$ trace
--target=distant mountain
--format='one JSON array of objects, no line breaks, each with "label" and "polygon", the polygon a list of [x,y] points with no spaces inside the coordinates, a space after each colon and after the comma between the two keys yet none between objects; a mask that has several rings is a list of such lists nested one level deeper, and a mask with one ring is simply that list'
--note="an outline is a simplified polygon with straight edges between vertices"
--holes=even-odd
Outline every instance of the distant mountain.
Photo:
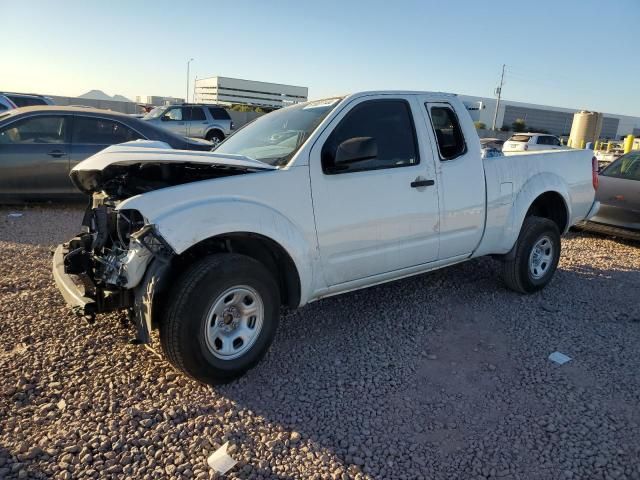
[{"label": "distant mountain", "polygon": [[112,97],[114,99],[112,100],[127,102],[132,102],[131,100],[126,97],[125,97],[122,95],[117,94]]},{"label": "distant mountain", "polygon": [[81,98],[97,100],[113,100],[113,98],[102,91],[100,90],[92,90],[80,96],[77,98]]},{"label": "distant mountain", "polygon": [[113,97],[100,90],[94,89],[79,96],[78,98],[97,100],[119,101],[124,102],[131,102],[131,100],[121,95],[114,95]]}]

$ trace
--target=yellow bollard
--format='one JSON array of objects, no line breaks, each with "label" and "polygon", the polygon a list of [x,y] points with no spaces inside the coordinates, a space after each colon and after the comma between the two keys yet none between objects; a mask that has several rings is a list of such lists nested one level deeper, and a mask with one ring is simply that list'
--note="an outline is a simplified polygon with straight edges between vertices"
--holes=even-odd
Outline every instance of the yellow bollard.
[{"label": "yellow bollard", "polygon": [[611,152],[613,144],[609,141],[607,144],[606,151],[607,153]]},{"label": "yellow bollard", "polygon": [[594,150],[596,151],[599,150],[600,145],[600,141],[598,140],[597,139],[594,146]]},{"label": "yellow bollard", "polygon": [[633,144],[634,140],[634,135],[630,134],[625,138],[624,143],[624,148],[623,150],[625,154],[630,152],[632,149]]},{"label": "yellow bollard", "polygon": [[567,142],[567,146],[570,147],[572,146],[572,140],[570,137]]},{"label": "yellow bollard", "polygon": [[580,148],[583,149],[585,148],[585,141],[583,138],[580,143]]}]

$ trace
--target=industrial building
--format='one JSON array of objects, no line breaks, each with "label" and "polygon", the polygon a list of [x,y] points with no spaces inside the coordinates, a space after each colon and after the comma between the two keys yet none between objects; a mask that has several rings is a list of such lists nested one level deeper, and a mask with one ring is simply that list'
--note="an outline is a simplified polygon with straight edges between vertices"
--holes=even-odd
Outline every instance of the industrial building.
[{"label": "industrial building", "polygon": [[195,80],[195,92],[194,101],[200,103],[211,103],[231,105],[236,104],[264,107],[271,109],[284,107],[294,104],[307,101],[309,88],[305,87],[247,80],[216,76]]},{"label": "industrial building", "polygon": [[[574,109],[532,104],[501,99],[495,128],[499,129],[504,126],[510,128],[515,120],[520,119],[524,120],[527,129],[540,129],[559,136],[569,136],[573,120],[573,115],[581,109]],[[603,113],[602,126],[600,138],[605,139],[620,139],[629,134],[639,135],[640,131],[640,117]],[[467,107],[473,120],[484,123],[487,128],[491,128],[495,111],[496,99],[494,98],[459,95],[459,97]]]},{"label": "industrial building", "polygon": [[173,104],[177,104],[184,103],[184,99],[182,98],[163,96],[148,96],[144,95],[142,96],[136,96],[136,103],[141,104],[157,106],[163,106]]}]

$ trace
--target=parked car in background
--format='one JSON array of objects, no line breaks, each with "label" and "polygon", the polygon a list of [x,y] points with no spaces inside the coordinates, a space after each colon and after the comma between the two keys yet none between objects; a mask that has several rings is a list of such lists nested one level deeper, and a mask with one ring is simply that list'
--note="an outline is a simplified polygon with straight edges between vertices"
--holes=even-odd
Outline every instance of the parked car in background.
[{"label": "parked car in background", "polygon": [[599,187],[596,195],[601,205],[597,214],[590,221],[579,225],[583,228],[590,230],[636,240],[640,240],[640,151],[633,151],[618,158],[601,171],[599,177]]},{"label": "parked car in background", "polygon": [[518,133],[510,137],[504,144],[502,150],[504,153],[508,153],[535,150],[545,150],[566,149],[567,147],[563,146],[559,138],[553,135],[534,133]]},{"label": "parked car in background", "polygon": [[200,104],[188,104],[183,104],[157,107],[143,117],[143,120],[164,128],[174,133],[188,137],[202,138],[212,142],[215,146],[225,139],[231,132],[234,126],[228,112],[222,107],[218,105]]},{"label": "parked car in background", "polygon": [[489,148],[498,150],[502,151],[502,148],[505,142],[506,141],[496,138],[482,138],[480,139],[481,147],[484,148]]},{"label": "parked car in background", "polygon": [[46,200],[82,196],[69,179],[69,172],[77,163],[111,145],[141,139],[163,142],[175,149],[209,151],[213,144],[204,140],[184,138],[148,123],[124,114],[83,107],[68,107],[43,106],[21,108],[0,112],[0,201]]},{"label": "parked car in background", "polygon": [[[206,384],[228,381],[255,365],[266,351],[275,334],[282,304],[293,308],[329,296],[441,268],[484,255],[502,260],[506,286],[523,294],[538,291],[551,281],[560,257],[561,235],[578,221],[590,217],[598,207],[594,199],[597,176],[590,150],[575,149],[482,160],[478,135],[464,104],[456,96],[438,92],[369,92],[298,104],[263,115],[238,131],[213,152],[181,152],[150,148],[110,147],[74,167],[70,176],[79,188],[94,195],[78,235],[56,249],[52,264],[55,283],[77,314],[87,316],[118,310],[130,312],[139,343],[149,343],[152,327],[159,327],[161,346],[171,363]],[[72,278],[77,275],[85,281],[83,290]]]},{"label": "parked car in background", "polygon": [[15,106],[12,108],[18,108],[30,106],[55,105],[52,99],[41,95],[33,94],[28,94],[5,92],[0,92],[0,99],[3,97],[11,102]]},{"label": "parked car in background", "polygon": [[15,104],[8,98],[3,95],[0,95],[0,112],[6,111],[7,110],[11,110],[17,108]]}]

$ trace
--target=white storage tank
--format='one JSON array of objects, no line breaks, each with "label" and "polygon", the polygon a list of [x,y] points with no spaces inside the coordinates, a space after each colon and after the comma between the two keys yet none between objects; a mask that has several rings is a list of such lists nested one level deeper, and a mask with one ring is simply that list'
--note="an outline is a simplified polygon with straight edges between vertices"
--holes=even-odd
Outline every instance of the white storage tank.
[{"label": "white storage tank", "polygon": [[585,145],[590,142],[595,143],[599,138],[602,129],[603,115],[597,112],[585,111],[584,110],[574,114],[569,140],[571,148],[584,148]]}]

